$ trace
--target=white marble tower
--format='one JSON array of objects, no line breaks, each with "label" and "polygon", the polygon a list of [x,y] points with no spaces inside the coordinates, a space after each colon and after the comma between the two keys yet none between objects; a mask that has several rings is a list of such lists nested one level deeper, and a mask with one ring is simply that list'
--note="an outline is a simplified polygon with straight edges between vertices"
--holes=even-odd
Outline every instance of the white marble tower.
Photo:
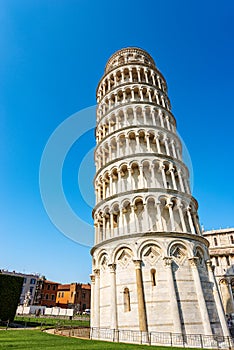
[{"label": "white marble tower", "polygon": [[164,77],[158,70],[152,57],[144,50],[130,47],[116,52],[107,62],[104,75],[97,86],[97,115],[96,136],[97,144],[95,152],[96,175],[94,181],[96,196],[96,204],[93,210],[93,216],[95,224],[95,244],[91,251],[93,259],[91,326],[99,328],[121,329],[198,334],[212,334],[229,335],[224,314],[209,258],[207,240],[202,237],[197,212],[198,205],[195,199],[191,196],[188,170],[182,159],[182,149],[180,140],[176,132],[176,123],[167,94],[167,85]]}]

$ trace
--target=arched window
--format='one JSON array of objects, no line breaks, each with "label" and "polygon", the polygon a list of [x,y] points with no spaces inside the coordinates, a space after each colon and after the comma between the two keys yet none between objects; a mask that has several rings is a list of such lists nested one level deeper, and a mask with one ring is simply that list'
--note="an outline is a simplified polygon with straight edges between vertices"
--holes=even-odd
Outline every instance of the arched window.
[{"label": "arched window", "polygon": [[199,250],[197,250],[196,255],[197,258],[198,256],[198,260],[201,266],[202,264],[203,266],[203,255],[201,251]]},{"label": "arched window", "polygon": [[124,290],[123,296],[124,294],[124,312],[128,312],[131,311],[130,304],[130,295],[129,290],[130,289],[126,288]]},{"label": "arched window", "polygon": [[234,244],[234,240],[232,235],[230,236],[231,240],[231,244]]},{"label": "arched window", "polygon": [[214,239],[214,245],[217,246],[218,245],[216,236]]},{"label": "arched window", "polygon": [[156,286],[156,270],[155,269],[151,269],[151,280],[152,286]]}]

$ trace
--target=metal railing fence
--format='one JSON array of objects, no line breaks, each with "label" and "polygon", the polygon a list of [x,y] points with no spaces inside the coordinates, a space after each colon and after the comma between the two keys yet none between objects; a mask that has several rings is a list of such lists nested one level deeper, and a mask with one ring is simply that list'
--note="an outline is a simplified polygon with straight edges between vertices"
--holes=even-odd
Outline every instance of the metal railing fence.
[{"label": "metal railing fence", "polygon": [[190,348],[226,349],[231,349],[234,347],[234,343],[232,337],[228,337],[217,335],[189,334],[184,334],[165,332],[146,332],[133,330],[115,329],[88,327],[75,327],[71,326],[67,327],[55,327],[54,333],[66,336],[87,338],[95,340],[103,340],[113,342],[118,342],[138,344],[155,345]]}]

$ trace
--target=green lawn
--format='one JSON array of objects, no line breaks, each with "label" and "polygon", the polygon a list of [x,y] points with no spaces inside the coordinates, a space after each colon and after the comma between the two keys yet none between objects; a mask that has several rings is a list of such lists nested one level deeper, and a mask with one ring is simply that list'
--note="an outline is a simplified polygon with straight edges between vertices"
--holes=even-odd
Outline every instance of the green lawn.
[{"label": "green lawn", "polygon": [[70,326],[83,326],[85,327],[90,325],[90,324],[89,320],[85,319],[86,318],[79,320],[73,320],[65,319],[53,318],[43,317],[45,318],[39,317],[28,317],[16,316],[14,320],[14,323],[19,324],[22,326],[30,327],[45,326],[52,326],[52,327],[57,325],[65,326],[63,325]]},{"label": "green lawn", "polygon": [[[0,348],[5,350],[9,349],[18,350],[18,349],[25,350],[60,350],[95,349],[125,349],[130,350],[159,349],[172,349],[174,348],[162,347],[158,347],[143,345],[137,345],[117,343],[104,342],[62,337],[45,333],[38,330],[0,330]],[[182,348],[176,348],[176,350],[182,350]]]}]

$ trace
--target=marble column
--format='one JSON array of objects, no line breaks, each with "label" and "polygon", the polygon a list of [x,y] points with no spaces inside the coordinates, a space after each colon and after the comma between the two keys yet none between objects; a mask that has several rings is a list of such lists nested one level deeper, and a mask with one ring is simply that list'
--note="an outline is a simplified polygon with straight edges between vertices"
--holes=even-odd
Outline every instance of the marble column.
[{"label": "marble column", "polygon": [[138,308],[139,328],[140,331],[147,332],[148,327],[147,324],[146,308],[144,294],[143,286],[143,282],[141,266],[141,260],[134,260],[136,276],[137,292]]},{"label": "marble column", "polygon": [[219,317],[223,332],[224,336],[229,336],[230,338],[230,333],[228,328],[226,320],[222,303],[216,280],[214,274],[214,266],[212,266],[212,263],[209,259],[206,263],[210,281],[213,285],[213,294]]},{"label": "marble column", "polygon": [[184,218],[183,207],[183,205],[180,201],[177,205],[178,209],[181,222],[182,226],[182,230],[183,232],[187,232],[187,230]]},{"label": "marble column", "polygon": [[94,307],[94,318],[93,327],[100,328],[100,269],[96,269],[94,270],[95,280],[94,298],[95,302]]},{"label": "marble column", "polygon": [[90,274],[91,284],[91,307],[90,324],[90,328],[95,327],[95,321],[94,319],[95,315],[94,311],[95,303],[94,297],[95,293],[95,274]]},{"label": "marble column", "polygon": [[205,298],[203,293],[203,289],[202,287],[198,269],[198,264],[199,258],[197,257],[193,257],[188,259],[190,263],[193,276],[194,283],[196,290],[197,295],[197,299],[200,311],[202,323],[203,323],[204,334],[207,335],[212,335],[212,331],[210,323],[210,321],[207,309]]},{"label": "marble column", "polygon": [[157,218],[158,226],[157,224],[159,231],[163,231],[162,215],[161,214],[161,202],[156,202]]},{"label": "marble column", "polygon": [[174,219],[173,208],[173,204],[172,202],[168,202],[166,205],[167,209],[168,207],[170,220],[171,231],[175,231],[175,224]]},{"label": "marble column", "polygon": [[189,206],[187,209],[187,213],[190,229],[192,234],[196,234],[194,227],[192,218],[191,213],[191,209]]},{"label": "marble column", "polygon": [[173,187],[174,190],[177,190],[177,187],[175,178],[175,174],[174,173],[175,169],[172,167],[170,167],[169,170],[171,175]]},{"label": "marble column", "polygon": [[179,169],[177,171],[180,185],[180,189],[183,193],[185,191],[183,182],[181,170]]},{"label": "marble column", "polygon": [[161,173],[162,175],[163,185],[165,189],[167,188],[167,184],[165,172],[165,165],[161,164],[160,167]]},{"label": "marble column", "polygon": [[173,274],[172,265],[172,261],[173,263],[172,257],[164,257],[164,260],[163,258],[165,264],[167,277],[168,285],[169,296],[170,298],[171,311],[173,326],[173,333],[182,333],[181,321],[180,316],[179,309],[175,287]]},{"label": "marble column", "polygon": [[112,329],[116,329],[118,328],[117,319],[117,305],[116,286],[116,264],[112,263],[114,264],[109,264],[110,278],[110,291],[111,309],[110,311],[111,315],[111,321],[110,328]]}]

